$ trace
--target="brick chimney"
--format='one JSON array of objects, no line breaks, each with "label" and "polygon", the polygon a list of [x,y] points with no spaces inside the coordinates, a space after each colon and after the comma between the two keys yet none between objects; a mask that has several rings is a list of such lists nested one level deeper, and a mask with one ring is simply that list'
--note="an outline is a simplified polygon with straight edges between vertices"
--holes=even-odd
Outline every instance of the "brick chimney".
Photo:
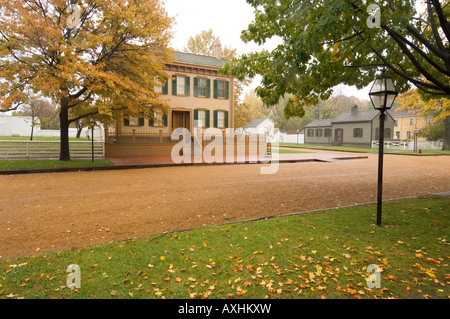
[{"label": "brick chimney", "polygon": [[214,56],[215,58],[220,60],[221,58],[222,60],[222,51],[221,44],[219,43],[217,43],[214,48]]},{"label": "brick chimney", "polygon": [[351,113],[353,114],[358,112],[358,108],[357,105],[353,105],[351,109]]}]

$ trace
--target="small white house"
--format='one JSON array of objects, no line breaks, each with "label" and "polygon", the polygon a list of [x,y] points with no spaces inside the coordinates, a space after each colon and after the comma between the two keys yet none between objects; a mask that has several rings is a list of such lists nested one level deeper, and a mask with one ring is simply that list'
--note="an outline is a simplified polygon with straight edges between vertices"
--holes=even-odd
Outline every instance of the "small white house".
[{"label": "small white house", "polygon": [[282,132],[280,136],[280,143],[287,143],[300,144],[304,144],[304,133],[303,133],[298,130],[292,130],[290,131]]},{"label": "small white house", "polygon": [[[32,118],[28,116],[18,116],[6,115],[0,114],[0,136],[29,136],[31,133],[31,128]],[[34,127],[34,133],[38,129],[38,125]]]},{"label": "small white house", "polygon": [[271,119],[267,118],[258,118],[254,119],[244,127],[243,131],[246,133],[253,134],[267,134],[267,138],[268,142],[274,143],[279,142],[280,138],[280,134],[279,129],[274,127],[274,123]]},{"label": "small white house", "polygon": [[[31,132],[31,128],[32,118],[28,116],[18,116],[6,115],[0,114],[0,136],[30,136]],[[33,136],[46,137],[60,137],[60,130],[55,130],[41,129],[39,125],[34,125]],[[103,140],[104,131],[102,126],[94,128],[94,138],[99,140]],[[89,137],[91,135],[91,131],[90,127],[84,127],[80,137],[85,138]],[[69,128],[69,138],[76,138],[77,128]]]}]

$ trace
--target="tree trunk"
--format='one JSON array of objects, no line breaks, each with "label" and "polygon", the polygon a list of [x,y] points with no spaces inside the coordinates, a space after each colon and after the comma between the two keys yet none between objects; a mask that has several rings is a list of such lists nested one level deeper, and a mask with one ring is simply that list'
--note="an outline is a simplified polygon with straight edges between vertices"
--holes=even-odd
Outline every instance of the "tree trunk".
[{"label": "tree trunk", "polygon": [[61,107],[59,116],[60,118],[60,155],[59,160],[64,161],[70,161],[69,140],[69,130],[68,107],[68,99],[64,97],[61,100]]},{"label": "tree trunk", "polygon": [[444,137],[443,146],[442,150],[450,150],[450,116],[447,116],[445,119]]},{"label": "tree trunk", "polygon": [[75,122],[76,124],[77,131],[76,138],[80,138],[82,130],[84,127],[83,121],[82,123],[79,119],[78,121]]},{"label": "tree trunk", "polygon": [[33,139],[33,137],[34,125],[32,124],[31,128],[30,141],[34,140]]}]

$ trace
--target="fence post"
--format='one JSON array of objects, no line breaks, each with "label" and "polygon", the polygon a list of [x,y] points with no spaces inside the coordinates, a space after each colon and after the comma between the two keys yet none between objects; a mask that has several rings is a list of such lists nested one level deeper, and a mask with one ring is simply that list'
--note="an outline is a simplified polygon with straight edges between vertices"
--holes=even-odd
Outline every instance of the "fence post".
[{"label": "fence post", "polygon": [[162,134],[163,130],[160,129],[159,132],[159,143],[162,144]]}]

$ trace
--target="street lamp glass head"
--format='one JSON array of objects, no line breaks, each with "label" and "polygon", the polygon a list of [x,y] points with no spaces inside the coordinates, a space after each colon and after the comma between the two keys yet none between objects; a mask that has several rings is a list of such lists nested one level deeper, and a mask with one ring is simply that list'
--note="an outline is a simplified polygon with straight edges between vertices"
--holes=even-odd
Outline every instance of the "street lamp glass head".
[{"label": "street lamp glass head", "polygon": [[387,110],[391,108],[395,99],[398,94],[391,78],[387,77],[383,74],[381,77],[377,77],[374,82],[370,91],[369,96],[373,105],[375,109],[380,110]]},{"label": "street lamp glass head", "polygon": [[96,122],[94,118],[90,118],[89,122],[91,127],[94,127],[96,123]]}]

